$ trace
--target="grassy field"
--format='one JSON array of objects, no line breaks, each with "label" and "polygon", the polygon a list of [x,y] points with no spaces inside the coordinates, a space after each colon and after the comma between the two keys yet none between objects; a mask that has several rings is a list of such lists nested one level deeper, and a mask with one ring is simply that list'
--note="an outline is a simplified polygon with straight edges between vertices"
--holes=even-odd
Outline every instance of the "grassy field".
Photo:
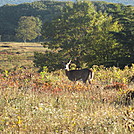
[{"label": "grassy field", "polygon": [[[63,70],[58,71],[50,73],[45,70],[41,73],[37,73],[36,68],[34,68],[32,63],[34,51],[40,51],[44,52],[46,49],[39,47],[25,47],[33,45],[36,46],[41,44],[30,44],[12,43],[5,45],[10,45],[13,47],[0,47],[1,52],[7,52],[0,55],[1,60],[5,60],[6,62],[1,62],[0,68],[3,70],[0,74],[0,133],[5,134],[11,134],[9,133],[18,134],[16,133],[23,134],[130,134],[134,133],[134,83],[129,83],[129,77],[134,76],[134,64],[131,68],[125,67],[123,71],[116,67],[106,68],[103,66],[92,66],[95,73],[95,77],[91,85],[85,85],[81,82],[75,83],[69,81],[65,75]],[[25,69],[20,66],[25,65],[29,66],[29,68]],[[18,66],[13,70],[9,69],[15,66]],[[32,57],[29,61],[28,56]],[[18,56],[20,56],[18,60],[17,59]],[[1,59],[4,57],[6,59]]]},{"label": "grassy field", "polygon": [[22,43],[6,42],[1,42],[0,45],[0,69],[3,70],[8,70],[13,68],[17,66],[33,66],[34,51],[35,52],[44,52],[46,51],[46,47],[45,49],[40,43]]}]

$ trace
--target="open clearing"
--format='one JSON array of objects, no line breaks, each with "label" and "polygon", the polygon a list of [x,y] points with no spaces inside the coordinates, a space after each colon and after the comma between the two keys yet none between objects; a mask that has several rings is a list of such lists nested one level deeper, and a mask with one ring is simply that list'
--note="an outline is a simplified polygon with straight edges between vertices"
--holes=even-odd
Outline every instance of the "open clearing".
[{"label": "open clearing", "polygon": [[6,42],[0,42],[0,69],[3,70],[7,70],[15,67],[16,66],[29,66],[33,65],[34,53],[35,52],[45,52],[46,50],[46,48],[42,47],[44,46],[40,44],[42,43],[24,43],[20,42],[22,43]]},{"label": "open clearing", "polygon": [[36,51],[40,52],[44,52],[46,50],[43,46],[43,45],[40,44],[42,43],[24,43],[20,42],[22,43],[7,42],[2,42],[4,43],[0,42],[0,52],[7,51],[17,53],[15,52],[26,53],[32,53]]}]

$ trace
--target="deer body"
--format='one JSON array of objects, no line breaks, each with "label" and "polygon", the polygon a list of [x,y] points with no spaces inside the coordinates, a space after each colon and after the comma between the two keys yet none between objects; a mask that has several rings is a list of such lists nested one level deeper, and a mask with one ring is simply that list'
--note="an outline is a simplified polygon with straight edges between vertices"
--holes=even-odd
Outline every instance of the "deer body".
[{"label": "deer body", "polygon": [[92,70],[85,68],[86,69],[75,70],[71,70],[70,71],[69,66],[71,62],[70,60],[69,63],[66,64],[65,72],[66,70],[66,76],[67,76],[69,80],[73,81],[82,80],[84,84],[85,82],[86,84],[87,80],[88,80],[91,85],[91,80],[93,79],[93,75],[94,75],[92,71]]}]

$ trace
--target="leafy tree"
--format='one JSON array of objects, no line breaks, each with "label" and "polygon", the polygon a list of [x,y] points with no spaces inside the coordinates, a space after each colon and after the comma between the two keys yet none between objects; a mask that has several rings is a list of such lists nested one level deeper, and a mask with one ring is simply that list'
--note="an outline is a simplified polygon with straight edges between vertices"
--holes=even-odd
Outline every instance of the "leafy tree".
[{"label": "leafy tree", "polygon": [[78,2],[76,3],[70,4],[66,6],[63,10],[63,14],[59,17],[55,19],[50,23],[45,23],[44,27],[43,28],[43,34],[45,38],[50,40],[51,41],[45,44],[51,49],[60,49],[59,53],[64,56],[64,58],[75,60],[78,56],[82,66],[86,62],[88,64],[86,65],[98,64],[102,64],[116,58],[119,48],[118,44],[114,38],[112,32],[115,31],[117,32],[121,30],[121,26],[118,23],[118,21],[113,22],[113,18],[105,13],[104,14],[100,12],[96,12],[93,5],[89,2]]},{"label": "leafy tree", "polygon": [[34,62],[35,66],[40,68],[39,71],[39,72],[43,71],[43,67],[46,66],[47,67],[49,72],[59,69],[63,68],[62,67],[62,62],[60,61],[63,61],[63,55],[62,55],[58,53],[54,53],[50,51],[47,51],[46,53],[45,51],[45,55],[42,53],[35,52],[34,55]]},{"label": "leafy tree", "polygon": [[121,50],[122,52],[122,56],[118,57],[118,60],[117,58],[119,65],[120,63],[120,66],[124,67],[126,65],[132,65],[130,64],[134,63],[134,44],[133,46],[134,42],[134,11],[132,7],[130,6],[122,6],[122,7],[118,5],[114,4],[113,5],[114,8],[110,9],[110,8],[106,11],[110,14],[112,14],[114,20],[118,20],[118,21],[122,26],[123,27],[121,31],[117,33],[114,33],[116,38],[120,44],[122,44]]},{"label": "leafy tree", "polygon": [[[53,17],[57,16],[57,15],[61,14],[61,9],[65,4],[67,2],[51,1],[34,1],[36,2],[28,3],[22,3],[24,4],[14,5],[8,4],[1,7],[0,8],[0,19],[1,17],[0,24],[0,35],[2,35],[2,41],[15,41],[17,40],[15,34],[16,36],[16,31],[19,19],[23,16],[30,16],[39,17],[44,23],[47,20],[51,21]],[[9,38],[10,36],[10,40],[6,40]]]},{"label": "leafy tree", "polygon": [[85,60],[88,59],[92,59],[93,63],[96,64],[103,64],[107,66],[116,65],[117,60],[116,60],[119,55],[120,57],[120,48],[122,47],[121,44],[118,43],[113,34],[113,32],[118,32],[122,29],[121,25],[118,24],[118,21],[113,22],[113,18],[110,16],[105,15],[107,14],[103,14],[97,19],[99,20],[98,22],[96,21],[94,22],[101,23],[98,25],[97,23],[92,33],[88,37],[87,42],[91,42],[89,43],[87,43],[87,47],[85,48],[89,48],[87,50],[88,53],[90,53],[85,56]]},{"label": "leafy tree", "polygon": [[118,38],[123,45],[124,53],[125,54],[123,58],[124,60],[123,62],[121,59],[121,63],[122,61],[124,65],[128,64],[129,65],[132,63],[134,63],[134,10],[131,10],[131,8],[127,8],[127,6],[123,17],[123,18],[122,22],[124,27],[122,31],[121,31],[119,35],[121,35]]},{"label": "leafy tree", "polygon": [[37,38],[35,37],[40,36],[41,32],[40,34],[41,30],[41,26],[42,24],[40,19],[36,17],[30,16],[24,16],[22,17],[21,17],[18,23],[18,27],[16,31],[17,32],[16,36],[21,39],[23,39],[24,42],[28,41],[26,40],[32,41],[30,40]]}]

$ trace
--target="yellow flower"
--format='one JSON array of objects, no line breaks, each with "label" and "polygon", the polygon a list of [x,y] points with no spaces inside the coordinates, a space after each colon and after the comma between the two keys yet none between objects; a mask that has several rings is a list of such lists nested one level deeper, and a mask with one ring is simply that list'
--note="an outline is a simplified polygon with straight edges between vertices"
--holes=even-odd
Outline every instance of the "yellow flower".
[{"label": "yellow flower", "polygon": [[20,116],[16,117],[18,118],[18,122],[17,123],[18,125],[22,124],[22,120]]},{"label": "yellow flower", "polygon": [[41,107],[39,107],[39,110],[42,111],[44,109]]}]

